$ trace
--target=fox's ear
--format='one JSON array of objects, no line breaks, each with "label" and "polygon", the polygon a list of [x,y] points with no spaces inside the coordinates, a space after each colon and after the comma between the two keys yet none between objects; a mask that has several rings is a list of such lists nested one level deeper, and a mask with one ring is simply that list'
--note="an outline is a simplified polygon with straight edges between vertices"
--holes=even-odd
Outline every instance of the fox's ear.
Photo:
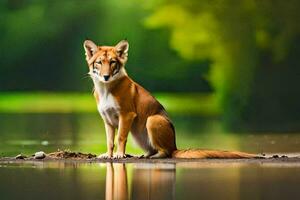
[{"label": "fox's ear", "polygon": [[123,40],[119,42],[115,47],[117,53],[120,58],[125,60],[126,61],[128,54],[129,44],[127,40]]},{"label": "fox's ear", "polygon": [[97,46],[93,41],[89,40],[85,40],[84,45],[83,44],[85,51],[86,59],[89,64],[89,62],[90,60],[94,54],[98,51],[98,47]]}]

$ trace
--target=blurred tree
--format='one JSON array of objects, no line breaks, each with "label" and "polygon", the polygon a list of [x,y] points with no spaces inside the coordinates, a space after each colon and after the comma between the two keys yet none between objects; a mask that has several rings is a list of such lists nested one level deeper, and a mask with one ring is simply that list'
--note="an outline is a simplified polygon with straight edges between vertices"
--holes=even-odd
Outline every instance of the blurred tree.
[{"label": "blurred tree", "polygon": [[[83,2],[78,0],[67,0],[63,1],[55,0],[42,1],[34,0],[8,0],[0,2],[0,29],[1,33],[0,38],[0,91],[25,90],[38,90],[57,91],[66,90],[87,91],[91,86],[89,79],[83,79],[87,71],[82,44],[87,37],[100,45],[115,45],[120,39],[128,38],[130,45],[130,57],[127,67],[128,73],[137,81],[150,90],[167,91],[210,91],[210,87],[207,81],[203,78],[199,80],[199,74],[206,74],[208,65],[206,61],[197,62],[193,61],[186,61],[179,57],[168,45],[168,33],[163,30],[148,30],[143,26],[142,20],[149,13],[136,4],[137,0],[122,2],[116,0],[108,1],[87,0]],[[199,69],[199,65],[204,66]],[[178,86],[178,81],[182,82]]]},{"label": "blurred tree", "polygon": [[[268,65],[275,66],[289,58],[288,55],[292,43],[299,37],[300,29],[300,24],[299,1],[295,0],[286,2],[278,0],[268,0],[264,1],[248,0],[237,1],[231,0],[217,0],[207,1],[189,0],[183,1],[175,0],[163,0],[152,4],[153,14],[146,19],[146,26],[151,28],[166,27],[170,30],[170,45],[184,58],[188,60],[210,60],[211,63],[209,75],[209,79],[214,88],[217,95],[220,107],[223,111],[227,123],[230,127],[239,128],[239,124],[243,126],[251,119],[255,121],[256,115],[260,113],[270,113],[279,115],[280,113],[275,113],[270,110],[263,112],[256,110],[258,102],[253,98],[260,86],[266,81],[255,82],[265,66],[266,57],[270,57]],[[289,76],[298,71],[292,66],[300,62],[295,62],[283,67],[290,68],[285,80],[289,82]],[[278,94],[271,94],[266,98],[271,101],[278,98]],[[293,81],[290,87],[298,87]],[[296,98],[300,100],[300,95],[298,91]],[[295,109],[300,107],[297,105],[293,104]],[[270,84],[268,90],[275,85]],[[289,104],[288,99],[284,103]],[[293,116],[294,120],[298,116]],[[299,85],[299,79],[296,83]]]},{"label": "blurred tree", "polygon": [[[227,125],[236,128],[240,126],[258,127],[269,123],[292,131],[294,124],[299,124],[300,76],[299,59],[300,45],[299,0],[291,0],[287,2],[277,0],[243,0],[239,1],[229,0],[212,0],[208,1],[190,0],[161,0],[145,1],[131,0],[127,1],[67,0],[63,1],[55,0],[42,1],[36,0],[0,0],[0,91],[33,90],[61,91],[65,90],[86,91],[93,86],[89,80],[83,78],[87,71],[82,44],[85,39],[89,38],[100,44],[113,45],[122,39],[127,38],[130,44],[130,58],[126,68],[131,77],[151,91],[198,92],[210,92],[214,90]],[[285,119],[287,125],[282,125]]]}]

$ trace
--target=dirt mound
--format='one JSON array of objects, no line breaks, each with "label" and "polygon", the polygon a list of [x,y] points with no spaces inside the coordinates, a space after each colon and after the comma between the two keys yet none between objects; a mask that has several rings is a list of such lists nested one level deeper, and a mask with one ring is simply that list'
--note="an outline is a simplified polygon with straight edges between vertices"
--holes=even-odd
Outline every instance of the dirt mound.
[{"label": "dirt mound", "polygon": [[96,158],[96,155],[95,154],[87,153],[75,152],[63,150],[64,151],[58,151],[50,153],[47,154],[47,157],[54,158],[69,159],[67,158],[78,159],[87,159]]}]

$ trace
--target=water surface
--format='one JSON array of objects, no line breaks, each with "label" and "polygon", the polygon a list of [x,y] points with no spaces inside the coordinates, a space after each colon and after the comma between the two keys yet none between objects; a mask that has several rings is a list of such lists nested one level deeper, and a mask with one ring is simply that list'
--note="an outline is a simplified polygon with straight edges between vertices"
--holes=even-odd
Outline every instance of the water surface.
[{"label": "water surface", "polygon": [[[104,128],[103,123],[98,113],[76,113],[66,114],[58,113],[14,114],[2,114],[0,116],[0,148],[1,156],[14,156],[20,153],[31,154],[37,151],[42,150],[46,152],[55,151],[58,149],[68,149],[99,154],[106,151],[106,145]],[[176,138],[178,148],[201,148],[246,151],[254,153],[275,153],[279,152],[290,153],[295,153],[300,152],[300,134],[294,133],[246,133],[240,134],[236,133],[224,132],[221,125],[220,120],[212,118],[207,119],[197,116],[171,116],[176,128]],[[143,154],[141,150],[135,143],[131,137],[129,137],[127,148],[127,153],[136,154]]]},{"label": "water surface", "polygon": [[[209,162],[199,163],[155,164],[118,164],[104,163],[100,164],[94,163],[81,164],[58,162],[37,162],[24,164],[0,164],[0,189],[1,199],[108,199],[141,199],[145,200],[174,199],[293,199],[300,198],[300,164],[276,164],[258,163],[254,164],[238,163],[213,163]],[[13,156],[19,153],[31,154],[40,150],[47,152],[55,151],[59,149],[68,149],[99,154],[105,151],[105,135],[103,125],[98,113],[72,114],[40,114],[0,114],[0,148],[1,156]],[[239,150],[257,153],[274,153],[281,152],[298,154],[300,145],[300,135],[295,133],[247,133],[241,134],[224,132],[218,119],[205,119],[195,116],[172,116],[176,129],[177,144],[179,148],[197,147],[215,149]],[[133,140],[129,137],[127,153],[138,154],[143,153]]]},{"label": "water surface", "polygon": [[300,196],[299,183],[300,185],[300,169],[298,165],[276,165],[260,164],[248,165],[235,163],[219,164],[208,163],[194,164],[189,163],[171,164],[113,164],[109,163],[103,164],[77,164],[55,163],[35,163],[23,165],[2,164],[0,168],[0,173],[1,181],[0,186],[1,199],[104,199],[108,200],[113,199],[146,199],[144,200],[188,199],[295,199]]}]

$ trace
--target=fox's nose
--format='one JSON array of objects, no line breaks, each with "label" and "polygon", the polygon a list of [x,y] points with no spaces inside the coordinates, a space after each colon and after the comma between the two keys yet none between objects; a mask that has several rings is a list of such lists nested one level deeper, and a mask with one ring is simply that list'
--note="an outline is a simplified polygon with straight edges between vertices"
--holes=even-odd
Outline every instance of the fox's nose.
[{"label": "fox's nose", "polygon": [[108,80],[110,76],[111,75],[105,75],[103,76],[105,81],[109,81]]}]

